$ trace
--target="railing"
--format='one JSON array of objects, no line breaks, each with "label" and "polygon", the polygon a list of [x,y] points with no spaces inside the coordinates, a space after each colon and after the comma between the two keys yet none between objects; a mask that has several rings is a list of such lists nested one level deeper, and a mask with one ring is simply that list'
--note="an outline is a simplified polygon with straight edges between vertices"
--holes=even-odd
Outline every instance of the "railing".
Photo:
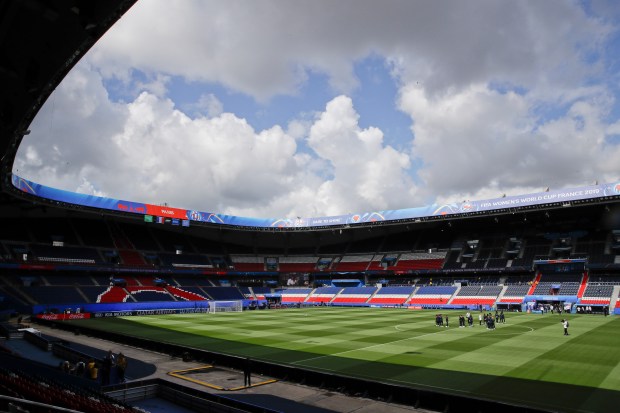
[{"label": "railing", "polygon": [[[45,411],[53,413],[55,412],[70,413],[83,413],[78,411],[57,406],[47,404],[14,397],[4,395],[0,395],[1,406],[8,405],[18,406],[22,408],[38,408],[45,409],[40,411]],[[11,410],[11,406],[5,411],[25,411],[23,410]]]}]

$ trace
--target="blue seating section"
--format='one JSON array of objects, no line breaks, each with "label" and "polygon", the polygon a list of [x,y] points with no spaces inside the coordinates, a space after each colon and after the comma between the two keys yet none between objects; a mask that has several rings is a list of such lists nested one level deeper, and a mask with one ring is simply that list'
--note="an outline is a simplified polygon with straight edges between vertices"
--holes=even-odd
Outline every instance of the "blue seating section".
[{"label": "blue seating section", "polygon": [[84,302],[84,298],[79,293],[76,288],[72,287],[50,286],[34,286],[30,287],[24,287],[23,291],[32,297],[38,304],[72,304]]},{"label": "blue seating section", "polygon": [[451,286],[422,286],[416,293],[416,295],[423,295],[427,294],[432,295],[452,295],[457,289],[457,287]]},{"label": "blue seating section", "polygon": [[40,261],[51,262],[64,262],[90,264],[102,264],[103,262],[97,250],[91,248],[73,247],[56,247],[45,245],[32,245],[31,250]]},{"label": "blue seating section", "polygon": [[266,294],[271,294],[271,288],[269,287],[254,287],[252,288],[255,294],[265,295]]},{"label": "blue seating section", "polygon": [[209,296],[215,300],[241,300],[245,298],[237,287],[203,287],[203,289]]},{"label": "blue seating section", "polygon": [[88,303],[93,303],[97,302],[97,298],[101,293],[105,292],[108,287],[109,286],[81,286],[80,289],[84,295],[88,298]]},{"label": "blue seating section", "polygon": [[94,285],[91,278],[89,276],[79,275],[58,275],[54,274],[45,277],[50,285],[62,286],[85,285]]},{"label": "blue seating section", "polygon": [[182,289],[189,292],[201,295],[201,296],[205,296],[205,291],[203,291],[200,287],[196,286],[183,286]]},{"label": "blue seating section", "polygon": [[315,290],[313,294],[336,294],[342,290],[342,287],[320,287]]},{"label": "blue seating section", "polygon": [[413,292],[415,287],[413,286],[391,286],[393,287],[387,286],[389,287],[384,287],[379,290],[376,295],[409,295]]},{"label": "blue seating section", "polygon": [[140,302],[151,301],[175,301],[171,295],[166,292],[148,291],[135,291],[131,294],[136,300]]},{"label": "blue seating section", "polygon": [[523,284],[519,285],[509,285],[506,290],[506,291],[503,296],[525,296],[528,292],[530,288],[530,286],[526,284]]},{"label": "blue seating section", "polygon": [[350,294],[373,294],[377,289],[377,287],[346,287],[341,291],[340,295]]},{"label": "blue seating section", "polygon": [[192,267],[190,266],[202,267],[211,266],[211,264],[207,257],[205,256],[194,254],[169,254],[161,253],[159,255],[162,265],[169,266],[183,266]]},{"label": "blue seating section", "polygon": [[294,289],[286,289],[282,290],[282,295],[300,295],[305,294],[305,295],[309,294],[313,290],[309,288],[296,288]]}]

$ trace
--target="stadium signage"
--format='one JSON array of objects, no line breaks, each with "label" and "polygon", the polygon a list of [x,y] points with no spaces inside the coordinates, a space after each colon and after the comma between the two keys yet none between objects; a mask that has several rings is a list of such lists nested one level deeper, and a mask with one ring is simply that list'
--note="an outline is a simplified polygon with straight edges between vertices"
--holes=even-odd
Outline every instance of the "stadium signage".
[{"label": "stadium signage", "polygon": [[575,302],[579,299],[575,296],[559,295],[531,295],[529,296],[525,296],[523,302],[542,301],[556,301],[571,302]]},{"label": "stadium signage", "polygon": [[325,217],[305,218],[298,217],[294,219],[282,218],[260,218],[242,217],[133,202],[72,192],[48,187],[25,179],[13,174],[12,185],[19,190],[48,200],[101,209],[137,214],[154,216],[175,223],[172,219],[179,219],[185,224],[191,221],[225,225],[262,228],[306,228],[332,226],[342,226],[378,222],[411,220],[416,221],[421,219],[479,212],[500,211],[513,208],[559,203],[569,206],[572,201],[610,197],[620,197],[620,182],[543,192],[519,196],[513,196],[477,201],[465,201],[457,203],[435,204],[419,207],[395,210],[386,210]]},{"label": "stadium signage", "polygon": [[119,311],[97,312],[93,314],[94,319],[95,318],[122,317],[129,316],[138,316],[157,315],[178,314],[199,313],[208,312],[208,307],[198,307],[196,308],[163,309],[141,310]]},{"label": "stadium signage", "polygon": [[66,320],[85,319],[89,319],[91,315],[88,313],[84,313],[66,314],[37,314],[35,318],[47,320],[62,321]]}]

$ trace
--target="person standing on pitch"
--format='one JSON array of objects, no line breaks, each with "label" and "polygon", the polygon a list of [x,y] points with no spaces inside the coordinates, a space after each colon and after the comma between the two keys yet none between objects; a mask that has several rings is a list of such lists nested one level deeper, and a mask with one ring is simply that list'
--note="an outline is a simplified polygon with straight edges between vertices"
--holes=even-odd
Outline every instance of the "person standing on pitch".
[{"label": "person standing on pitch", "polygon": [[568,332],[569,323],[568,320],[564,319],[562,319],[562,323],[564,330],[564,335],[569,335]]}]

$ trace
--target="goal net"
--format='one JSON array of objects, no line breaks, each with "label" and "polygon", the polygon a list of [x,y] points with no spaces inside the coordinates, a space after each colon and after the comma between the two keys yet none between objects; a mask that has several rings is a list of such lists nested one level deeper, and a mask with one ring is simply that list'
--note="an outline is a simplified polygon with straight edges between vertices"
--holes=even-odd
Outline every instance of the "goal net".
[{"label": "goal net", "polygon": [[209,301],[209,312],[213,313],[224,312],[239,312],[243,311],[243,302],[240,300],[234,300],[230,301]]}]

